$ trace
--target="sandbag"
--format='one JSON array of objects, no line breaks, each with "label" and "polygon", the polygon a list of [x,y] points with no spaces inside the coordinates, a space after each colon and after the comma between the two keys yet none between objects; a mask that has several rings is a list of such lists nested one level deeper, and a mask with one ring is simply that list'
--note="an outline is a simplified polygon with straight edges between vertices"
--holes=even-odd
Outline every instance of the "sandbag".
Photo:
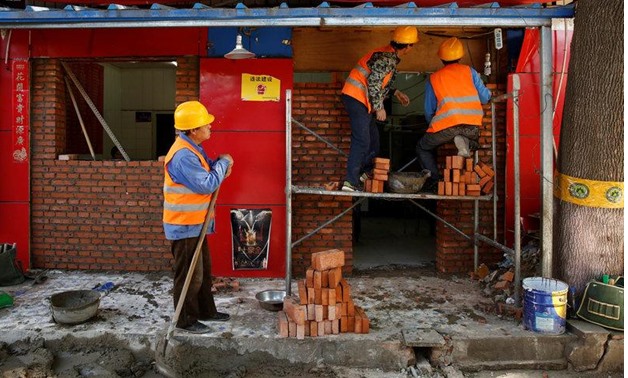
[{"label": "sandbag", "polygon": [[16,248],[16,244],[8,244],[0,244],[0,286],[8,286],[20,284],[25,281],[25,277],[19,263],[16,258],[17,251]]},{"label": "sandbag", "polygon": [[584,320],[610,329],[623,331],[624,323],[623,309],[624,299],[623,277],[618,277],[615,281],[615,285],[606,284],[596,280],[589,282],[586,287],[581,303],[577,311],[577,316]]}]

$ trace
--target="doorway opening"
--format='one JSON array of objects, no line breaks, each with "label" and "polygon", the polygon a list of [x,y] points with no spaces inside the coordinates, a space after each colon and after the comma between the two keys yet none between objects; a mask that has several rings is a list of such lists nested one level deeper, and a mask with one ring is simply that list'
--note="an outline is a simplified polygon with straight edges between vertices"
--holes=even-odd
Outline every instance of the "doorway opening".
[{"label": "doorway opening", "polygon": [[[363,270],[386,266],[432,266],[436,258],[436,219],[409,201],[397,200],[367,199],[363,204],[355,209],[353,215],[354,233],[353,251],[354,261],[354,269]],[[399,73],[395,83],[396,87],[410,97],[411,103],[407,108],[398,103],[389,101],[385,105],[388,116],[386,122],[378,123],[380,138],[380,151],[379,156],[390,159],[391,163],[390,171],[419,172],[423,169],[416,158],[416,144],[428,126],[424,118],[423,102],[424,86],[427,75],[414,73]],[[436,212],[436,200],[421,200],[420,204],[432,212]]]}]

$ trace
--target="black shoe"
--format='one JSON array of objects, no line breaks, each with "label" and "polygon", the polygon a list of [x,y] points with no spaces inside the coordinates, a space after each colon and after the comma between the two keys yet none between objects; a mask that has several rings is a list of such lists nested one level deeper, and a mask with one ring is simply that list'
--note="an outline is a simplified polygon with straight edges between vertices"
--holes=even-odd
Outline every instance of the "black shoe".
[{"label": "black shoe", "polygon": [[193,324],[183,328],[178,328],[183,330],[185,330],[184,331],[196,334],[202,334],[207,333],[211,331],[211,328],[197,321]]},{"label": "black shoe", "polygon": [[226,313],[217,312],[214,316],[201,317],[200,320],[203,321],[223,321],[221,322],[227,321],[230,319],[230,315]]}]

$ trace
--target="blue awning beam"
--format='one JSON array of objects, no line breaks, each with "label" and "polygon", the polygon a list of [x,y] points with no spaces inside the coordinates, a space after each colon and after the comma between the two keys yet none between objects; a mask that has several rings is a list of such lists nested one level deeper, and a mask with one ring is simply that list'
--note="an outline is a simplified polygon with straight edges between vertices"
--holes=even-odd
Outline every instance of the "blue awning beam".
[{"label": "blue awning beam", "polygon": [[419,27],[528,27],[551,26],[551,20],[555,18],[574,18],[574,4],[545,8],[535,4],[524,6],[502,7],[495,2],[480,6],[460,8],[456,3],[452,3],[434,7],[417,7],[415,3],[411,2],[393,7],[375,7],[371,2],[350,8],[331,8],[328,3],[324,2],[317,7],[303,8],[289,8],[285,3],[273,8],[249,8],[239,2],[235,8],[212,8],[197,2],[192,8],[181,9],[158,4],[154,4],[148,9],[112,4],[106,9],[99,9],[67,5],[64,9],[28,6],[23,10],[0,8],[0,28],[7,29],[103,28],[182,27],[269,27],[277,26],[298,27],[333,26],[338,27],[357,27],[413,25]]}]

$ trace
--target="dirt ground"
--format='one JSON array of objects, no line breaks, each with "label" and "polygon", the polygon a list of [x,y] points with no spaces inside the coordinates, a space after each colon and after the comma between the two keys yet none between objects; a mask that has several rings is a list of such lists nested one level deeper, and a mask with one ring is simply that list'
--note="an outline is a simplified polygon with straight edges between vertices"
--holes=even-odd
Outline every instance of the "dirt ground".
[{"label": "dirt ground", "polygon": [[[16,287],[12,293],[17,301],[15,309],[0,310],[0,345],[0,377],[14,378],[49,377],[135,377],[160,378],[155,366],[156,348],[149,336],[168,324],[172,314],[171,293],[171,278],[167,275],[115,275],[60,272],[54,275],[41,287],[32,286]],[[524,332],[514,319],[502,319],[495,317],[493,300],[483,296],[480,289],[468,277],[438,274],[432,266],[418,267],[387,266],[374,269],[354,272],[348,279],[352,284],[353,299],[366,308],[371,320],[372,337],[389,337],[408,325],[416,325],[418,320],[422,327],[434,329],[445,336],[478,331],[511,334]],[[451,366],[434,367],[417,355],[418,364],[394,371],[323,366],[319,363],[298,365],[280,362],[258,352],[240,356],[218,355],[216,364],[219,368],[210,373],[203,364],[190,367],[189,376],[243,378],[297,377],[302,378],[354,378],[371,377],[392,378],[415,377],[465,377],[462,373]],[[51,320],[46,297],[52,292],[67,288],[68,281],[87,288],[110,279],[114,280],[117,288],[102,301],[99,315],[84,324],[63,328]],[[250,280],[242,285],[253,292],[218,293],[217,306],[235,315],[235,321],[215,329],[218,335],[234,334],[238,337],[253,337],[274,332],[273,313],[260,311],[252,293],[262,288],[272,288],[268,280]],[[537,371],[505,375],[498,371],[487,375],[465,375],[469,377],[569,377],[563,373],[553,372],[547,375]],[[137,333],[134,344],[120,335]],[[11,331],[29,336],[16,340]],[[272,282],[281,288],[282,281]],[[245,308],[250,312],[236,313]],[[359,336],[347,334],[349,338]]]},{"label": "dirt ground", "polygon": [[[102,306],[97,316],[86,323],[75,328],[65,328],[66,332],[71,329],[70,334],[58,339],[37,336],[9,343],[0,341],[0,377],[69,377],[145,377],[150,378],[162,376],[155,367],[155,351],[149,344],[139,349],[115,337],[119,325],[111,319],[123,319],[127,322],[141,322],[140,327],[146,324],[146,315],[136,309],[130,309],[130,316],[118,301],[114,307]],[[408,305],[406,299],[399,301],[394,298],[388,298],[386,282],[395,277],[412,277],[423,280],[437,277],[433,267],[413,268],[389,266],[372,270],[354,272],[353,277],[377,278],[375,290],[367,287],[355,287],[355,301],[382,302],[379,311],[387,313],[410,306],[418,309],[441,305],[450,298],[427,290],[419,292],[410,288],[401,298],[412,298]],[[410,368],[394,372],[336,367],[304,365],[269,365],[266,356],[247,355],[247,364],[231,364],[232,369],[224,369],[212,376],[234,378],[300,377],[305,378],[338,377],[373,377],[392,378],[413,376]],[[114,293],[118,295],[133,295],[134,301],[145,300],[144,311],[150,313],[155,309],[164,307],[164,303],[157,303],[165,298],[166,304],[170,300],[162,282],[167,280],[149,275],[143,278],[148,278],[147,286],[155,291],[148,294],[137,283],[119,284]],[[27,325],[36,335],[42,330],[64,328],[51,322],[48,315],[42,317],[41,312],[47,310],[40,305],[21,315],[11,314],[18,319],[16,325],[35,315],[41,316],[40,325]],[[111,335],[88,337],[74,331],[99,327],[111,321]],[[20,292],[33,295],[37,287],[16,288],[13,294],[20,298]],[[463,311],[471,316],[480,318],[469,304]],[[436,370],[420,375],[438,377],[447,376]],[[377,329],[378,318],[373,311],[372,328]],[[447,322],[454,323],[458,317],[450,314]],[[152,322],[159,321],[159,317],[153,313]],[[229,356],[221,356],[220,360],[226,359],[229,366]],[[91,277],[101,283],[103,277]],[[170,321],[167,317],[162,320],[162,324]]]}]

